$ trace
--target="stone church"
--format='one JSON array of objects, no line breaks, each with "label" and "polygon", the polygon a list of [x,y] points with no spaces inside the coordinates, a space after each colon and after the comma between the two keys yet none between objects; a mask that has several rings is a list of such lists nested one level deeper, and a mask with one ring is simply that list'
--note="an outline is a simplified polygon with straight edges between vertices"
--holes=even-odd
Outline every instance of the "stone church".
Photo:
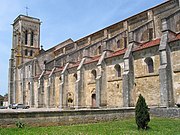
[{"label": "stone church", "polygon": [[75,41],[68,39],[63,42],[58,44],[47,50],[40,46],[40,27],[41,23],[40,19],[24,15],[20,15],[13,21],[13,31],[11,55],[9,62],[9,80],[8,84],[9,88],[9,103],[21,103],[29,105],[32,107],[56,108],[65,109],[72,108],[76,109],[81,108],[104,108],[127,107],[131,107],[135,106],[139,93],[145,97],[148,106],[157,106],[168,107],[173,106],[177,103],[180,103],[180,0],[170,0],[156,6],[105,28]]}]

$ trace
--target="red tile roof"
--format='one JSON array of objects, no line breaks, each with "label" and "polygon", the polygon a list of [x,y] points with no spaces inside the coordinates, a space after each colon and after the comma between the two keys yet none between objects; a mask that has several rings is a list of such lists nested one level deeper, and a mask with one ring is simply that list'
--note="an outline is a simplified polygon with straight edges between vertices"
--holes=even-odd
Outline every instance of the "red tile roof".
[{"label": "red tile roof", "polygon": [[155,40],[141,44],[136,48],[132,51],[136,51],[140,50],[154,46],[161,44],[160,43],[160,39],[157,39]]},{"label": "red tile roof", "polygon": [[124,49],[120,50],[119,50],[115,52],[114,52],[107,58],[113,57],[124,54],[126,52],[127,48]]},{"label": "red tile roof", "polygon": [[80,61],[77,61],[77,62],[69,66],[69,68],[78,67],[80,63]]},{"label": "red tile roof", "polygon": [[85,64],[89,64],[95,62],[96,62],[100,59],[101,55],[99,55],[92,58],[92,59],[84,63]]},{"label": "red tile roof", "polygon": [[[160,44],[160,38],[159,38],[157,39],[156,39],[152,41],[140,44],[141,45],[137,45],[139,46],[132,51],[137,51],[147,48],[154,46],[156,46]],[[126,48],[121,50],[116,51],[111,54],[107,58],[115,57],[121,55],[125,53],[127,49]],[[100,59],[101,55],[97,55],[99,56],[96,56],[85,62],[84,64],[89,64],[95,62],[96,62]],[[175,38],[170,40],[169,42],[171,42],[176,41],[180,39],[180,33],[178,34],[177,34]],[[78,67],[80,63],[80,61],[77,62],[69,66],[68,68]],[[56,67],[55,73],[58,72],[62,71],[64,67],[58,67],[57,69]],[[47,75],[51,73],[51,71],[46,71],[45,75]],[[40,76],[40,74],[36,76],[36,77]]]},{"label": "red tile roof", "polygon": [[170,42],[176,41],[180,39],[180,33],[178,33],[175,38],[170,40]]}]

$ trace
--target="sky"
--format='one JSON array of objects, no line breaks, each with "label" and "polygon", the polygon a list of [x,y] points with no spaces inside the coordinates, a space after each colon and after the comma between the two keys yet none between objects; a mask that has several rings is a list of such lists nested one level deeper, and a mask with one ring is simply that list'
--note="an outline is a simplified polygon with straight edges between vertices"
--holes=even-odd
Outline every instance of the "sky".
[{"label": "sky", "polygon": [[12,44],[12,27],[11,25],[16,17],[21,14],[26,16],[26,7],[28,7],[28,15],[32,17],[38,18],[41,20],[42,24],[41,23],[40,43],[45,50],[52,47],[65,40],[69,38],[73,39],[74,41],[86,36],[103,28],[111,25],[154,6],[160,4],[166,0],[103,0],[0,0],[0,95],[8,94],[8,75],[9,61]]}]

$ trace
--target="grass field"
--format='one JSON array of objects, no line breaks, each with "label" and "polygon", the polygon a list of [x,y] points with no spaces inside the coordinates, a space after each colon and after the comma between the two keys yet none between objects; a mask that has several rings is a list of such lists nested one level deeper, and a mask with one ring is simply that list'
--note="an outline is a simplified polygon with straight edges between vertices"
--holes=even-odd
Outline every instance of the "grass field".
[{"label": "grass field", "polygon": [[18,128],[0,128],[0,135],[120,135],[118,134],[127,135],[176,135],[180,135],[180,119],[176,119],[156,118],[151,118],[151,120],[149,124],[150,128],[147,131],[137,130],[137,126],[136,126],[134,118],[124,120],[107,122],[101,123],[90,124],[78,125],[66,126],[46,127],[26,127],[22,129]]}]

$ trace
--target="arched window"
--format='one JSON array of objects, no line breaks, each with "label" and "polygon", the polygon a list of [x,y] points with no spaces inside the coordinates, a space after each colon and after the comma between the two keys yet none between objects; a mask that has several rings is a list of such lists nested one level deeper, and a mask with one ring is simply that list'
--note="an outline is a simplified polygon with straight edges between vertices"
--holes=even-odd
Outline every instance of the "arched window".
[{"label": "arched window", "polygon": [[34,32],[31,32],[31,41],[30,45],[33,46],[34,34]]},{"label": "arched window", "polygon": [[94,81],[95,80],[97,76],[96,70],[95,69],[91,71]]},{"label": "arched window", "polygon": [[30,90],[30,82],[28,82],[28,90]]},{"label": "arched window", "polygon": [[101,46],[99,46],[97,52],[98,50],[98,54],[101,54],[102,53],[102,49]]},{"label": "arched window", "polygon": [[72,76],[74,76],[75,80],[77,80],[77,74],[76,73]]},{"label": "arched window", "polygon": [[114,68],[115,68],[116,72],[116,76],[119,77],[121,77],[121,68],[119,64],[116,64]]},{"label": "arched window", "polygon": [[59,79],[61,83],[62,81],[62,79],[60,75]]},{"label": "arched window", "polygon": [[25,34],[25,45],[27,45],[28,41],[28,31],[26,29]]},{"label": "arched window", "polygon": [[145,59],[145,63],[147,64],[148,72],[149,73],[153,73],[154,71],[154,64],[152,58],[149,57]]},{"label": "arched window", "polygon": [[30,56],[33,56],[33,52],[34,51],[30,50]]},{"label": "arched window", "polygon": [[118,40],[117,43],[117,48],[120,48],[120,40]]},{"label": "arched window", "polygon": [[96,94],[92,94],[91,99],[92,97],[92,107],[96,107]]},{"label": "arched window", "polygon": [[28,50],[26,48],[25,50],[25,56],[29,55],[28,54]]},{"label": "arched window", "polygon": [[127,48],[127,37],[124,37],[124,48]]}]

